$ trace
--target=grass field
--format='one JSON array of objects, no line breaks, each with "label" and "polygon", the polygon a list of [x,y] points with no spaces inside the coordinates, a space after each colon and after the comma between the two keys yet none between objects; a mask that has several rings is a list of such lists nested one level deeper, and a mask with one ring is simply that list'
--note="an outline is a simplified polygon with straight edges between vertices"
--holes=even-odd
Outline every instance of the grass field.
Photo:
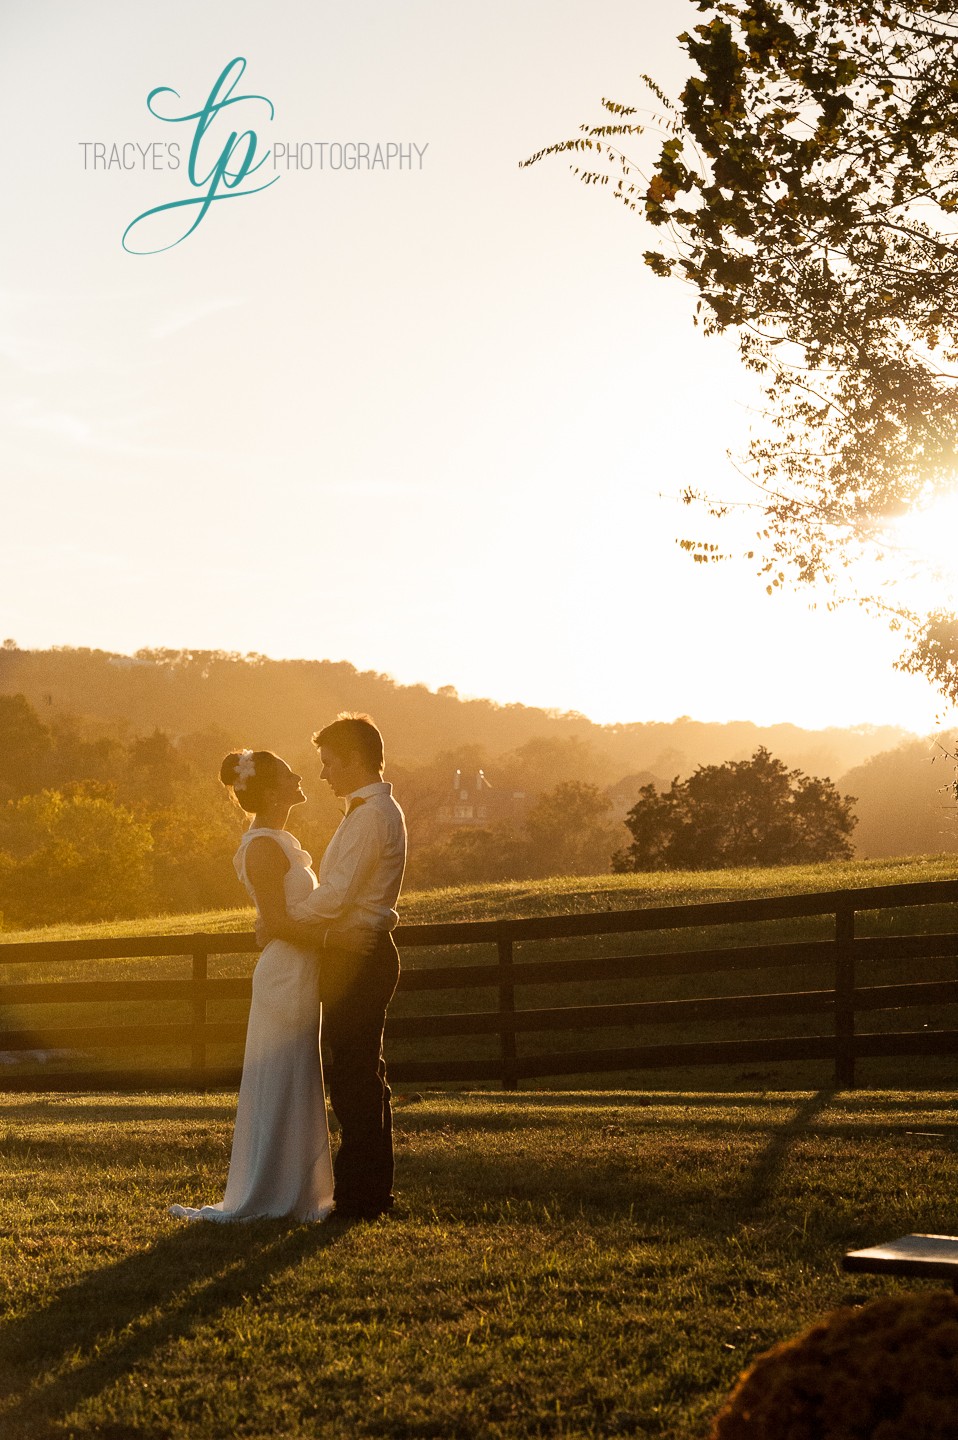
[{"label": "grass field", "polygon": [[[506,916],[557,914],[750,898],[772,895],[950,879],[958,876],[958,854],[824,863],[799,866],[701,871],[680,871],[619,875],[615,874],[469,885],[424,891],[404,892],[401,903],[403,923],[444,922]],[[253,909],[240,905],[234,909],[85,924],[62,924],[28,930],[0,930],[0,942],[45,940],[225,931],[251,928]]]},{"label": "grass field", "polygon": [[[414,893],[404,898],[403,919],[408,923],[620,909],[954,878],[956,857],[944,856],[770,869],[565,878]],[[523,1009],[689,999],[706,995],[825,989],[833,982],[831,959],[813,967],[659,978],[640,974],[617,981],[522,986],[517,1003]],[[823,918],[559,941],[524,942],[515,951],[518,960],[597,957],[829,938],[833,922]],[[828,1017],[740,1018],[717,1027],[715,1022],[645,1023],[639,1038],[634,1030],[528,1032],[520,1036],[520,1055],[562,1054],[568,1051],[773,1036],[813,1035],[827,1031]],[[0,1029],[30,1030],[34,1049],[46,1046],[43,1027],[137,1026],[145,1022],[185,1024],[191,1020],[190,1002],[123,1000],[106,1007],[81,1003],[8,1006],[0,1017]],[[631,1087],[709,1085],[725,1088],[806,1087],[828,1082],[828,1061],[709,1069],[691,1074],[682,1070],[620,1073],[614,1080],[576,1075],[569,1083],[577,1087],[608,1083]],[[187,956],[2,966],[0,981],[186,979],[191,971]],[[245,909],[4,934],[2,940],[59,939],[250,929],[253,912]],[[154,1070],[166,1073],[189,1062],[186,1049],[94,1050],[49,1063],[7,1057],[4,1073],[37,1084],[29,1077],[61,1071]],[[495,1034],[390,1041],[392,1060],[476,1060],[497,1063],[500,1045]],[[390,1013],[396,1017],[496,1010],[495,988],[404,992],[401,987]],[[955,1077],[952,1063],[932,1058],[864,1061],[860,1079],[873,1085],[948,1085]],[[957,929],[954,905],[861,916],[858,934],[886,934]],[[900,966],[895,960],[861,968],[860,984],[954,979],[956,962],[949,958]],[[958,1006],[928,1010],[871,1012],[864,1027],[870,1030],[958,1028]],[[403,967],[495,962],[495,946],[407,949]],[[226,953],[210,958],[212,977],[248,976],[256,956]],[[209,1064],[221,1072],[238,1070],[243,1050],[238,1041],[209,1047]],[[211,1021],[243,1021],[246,1009],[243,1001],[216,999],[209,1008]],[[535,1083],[552,1087],[561,1081],[549,1079]]]},{"label": "grass field", "polygon": [[166,1218],[167,1203],[208,1201],[222,1194],[231,1133],[232,1095],[32,1096],[0,1099],[0,1432],[6,1440],[217,1440],[230,1437],[350,1440],[481,1440],[627,1436],[698,1440],[737,1374],[760,1351],[835,1305],[886,1292],[898,1283],[840,1272],[844,1249],[911,1231],[955,1231],[955,1091],[937,1093],[639,1094],[432,1094],[401,1096],[396,1117],[402,1211],[375,1224],[184,1226]]}]

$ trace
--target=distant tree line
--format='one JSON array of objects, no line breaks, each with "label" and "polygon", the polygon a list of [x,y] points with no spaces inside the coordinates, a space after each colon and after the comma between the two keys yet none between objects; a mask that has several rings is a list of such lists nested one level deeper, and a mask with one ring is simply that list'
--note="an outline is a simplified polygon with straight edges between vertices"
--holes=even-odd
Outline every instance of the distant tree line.
[{"label": "distant tree line", "polygon": [[914,740],[874,756],[845,774],[840,782],[858,797],[856,808],[860,822],[855,835],[858,853],[867,857],[930,855],[958,851],[958,807],[954,790],[957,737],[944,735],[938,740]]},{"label": "distant tree line", "polygon": [[[0,916],[5,927],[223,908],[247,902],[230,861],[246,821],[216,779],[222,754],[245,739],[213,728],[173,738],[160,729],[135,738],[60,714],[43,720],[24,695],[0,695]],[[571,738],[533,740],[496,763],[500,784],[530,797],[513,825],[465,831],[445,827],[438,818],[458,767],[485,758],[479,748],[441,755],[424,767],[392,766],[389,771],[407,811],[412,838],[408,884],[426,886],[559,873],[589,873],[609,869],[610,857],[625,833],[612,816],[612,803],[594,778],[602,774],[602,761],[584,742]],[[341,817],[337,802],[319,778],[319,761],[308,739],[284,757],[303,773],[309,801],[294,813],[295,832],[317,861]]]},{"label": "distant tree line", "polygon": [[[0,645],[0,694],[23,694],[47,725],[55,715],[77,715],[103,735],[147,735],[158,729],[173,737],[215,733],[284,754],[301,752],[312,731],[341,710],[369,711],[386,735],[388,764],[406,769],[431,766],[441,752],[455,757],[477,751],[500,762],[542,742],[578,742],[589,751],[587,773],[543,776],[533,788],[540,790],[572,777],[607,788],[628,774],[646,772],[664,778],[753,753],[760,744],[795,768],[834,777],[909,738],[896,726],[808,731],[787,723],[761,727],[750,722],[706,723],[684,716],[674,720],[597,725],[583,715],[460,697],[450,685],[433,692],[422,685],[399,685],[387,675],[359,671],[345,661],[283,660],[218,651],[144,650],[131,657],[71,647],[27,651],[9,640]],[[497,773],[497,785],[510,783]]]},{"label": "distant tree line", "polygon": [[[535,736],[498,756],[481,745],[459,746],[418,764],[387,763],[387,771],[406,810],[411,839],[407,885],[416,888],[604,872],[790,863],[852,855],[853,801],[842,791],[853,785],[864,820],[856,836],[865,854],[920,853],[958,847],[954,801],[946,789],[954,767],[942,751],[935,769],[928,744],[913,743],[873,758],[835,784],[789,768],[761,745],[749,759],[702,766],[668,784],[646,771],[609,783],[608,757],[600,747],[577,735]],[[128,725],[39,711],[23,694],[0,695],[0,921],[6,929],[63,921],[202,911],[247,903],[229,861],[245,823],[216,779],[222,755],[238,743],[262,744],[260,737],[210,726],[175,735],[158,728],[138,736]],[[335,800],[319,779],[317,758],[306,734],[284,757],[305,775],[309,802],[294,814],[295,831],[317,860],[341,816]],[[454,774],[484,770],[498,795],[516,799],[484,823],[457,823],[448,814]]]},{"label": "distant tree line", "polygon": [[221,862],[240,828],[216,798],[204,769],[222,743],[210,737],[189,737],[177,747],[161,732],[124,741],[115,735],[86,733],[76,722],[59,716],[45,724],[22,695],[0,696],[0,911],[6,926],[136,915],[234,904],[238,896]]}]

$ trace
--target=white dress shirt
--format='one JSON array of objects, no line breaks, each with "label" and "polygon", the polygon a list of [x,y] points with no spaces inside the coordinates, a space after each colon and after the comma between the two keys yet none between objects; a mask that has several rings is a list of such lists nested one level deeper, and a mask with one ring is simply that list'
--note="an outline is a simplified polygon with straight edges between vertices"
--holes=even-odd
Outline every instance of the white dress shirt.
[{"label": "white dress shirt", "polygon": [[310,922],[329,920],[327,938],[332,940],[336,933],[358,926],[379,930],[392,930],[398,923],[397,903],[406,861],[406,830],[403,812],[393,797],[391,784],[380,781],[361,787],[346,797],[351,805],[327,847],[320,864],[317,886],[306,899],[288,908],[289,919]]}]

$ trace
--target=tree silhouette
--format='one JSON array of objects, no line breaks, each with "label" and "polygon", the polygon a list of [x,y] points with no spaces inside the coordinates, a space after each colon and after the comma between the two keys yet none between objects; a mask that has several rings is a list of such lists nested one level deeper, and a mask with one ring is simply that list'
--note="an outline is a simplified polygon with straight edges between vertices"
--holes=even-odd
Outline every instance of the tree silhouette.
[{"label": "tree silhouette", "polygon": [[525,826],[531,871],[536,874],[549,875],[602,873],[609,871],[611,855],[621,835],[619,826],[610,822],[611,801],[596,785],[578,781],[565,781],[539,797],[526,818]]},{"label": "tree silhouette", "polygon": [[[606,120],[529,158],[569,151],[588,156],[573,169],[583,182],[602,186],[669,238],[643,256],[656,275],[682,279],[697,296],[696,314],[706,333],[734,332],[745,366],[763,376],[770,423],[755,432],[744,466],[759,490],[761,519],[752,551],[769,590],[787,581],[837,583],[885,547],[889,519],[952,488],[958,463],[958,265],[953,226],[958,200],[958,5],[935,0],[695,0],[704,22],[679,37],[691,69],[676,105],[646,76],[662,115],[649,159],[628,154],[650,130],[634,106],[605,100]],[[925,673],[950,699],[958,699],[958,623],[951,614],[917,615],[903,603],[851,582],[856,599],[886,611],[908,634],[905,667]],[[700,560],[722,559],[715,544],[689,540],[685,545]],[[725,507],[687,489],[686,500],[705,499],[715,514]]]},{"label": "tree silhouette", "polygon": [[853,851],[849,838],[856,821],[851,811],[853,797],[842,797],[830,780],[811,777],[787,767],[761,746],[750,759],[699,768],[685,781],[674,780],[668,792],[659,794],[653,785],[646,786],[624,822],[634,838],[630,846],[613,857],[613,868],[619,872],[788,864],[850,858]]}]

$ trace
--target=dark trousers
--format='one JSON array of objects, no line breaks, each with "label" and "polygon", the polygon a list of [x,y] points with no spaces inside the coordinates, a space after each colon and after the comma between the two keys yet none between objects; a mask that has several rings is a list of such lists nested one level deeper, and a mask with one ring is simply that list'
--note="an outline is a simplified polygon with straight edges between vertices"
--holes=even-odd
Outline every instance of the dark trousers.
[{"label": "dark trousers", "polygon": [[340,1143],[334,1163],[334,1200],[341,1208],[378,1211],[391,1204],[394,1169],[391,1104],[382,1045],[386,1009],[399,981],[399,954],[391,935],[383,931],[372,954],[363,959],[328,947],[320,958],[320,997],[322,1001],[322,1035],[328,1059],[328,1080],[331,1103],[340,1125]]}]

